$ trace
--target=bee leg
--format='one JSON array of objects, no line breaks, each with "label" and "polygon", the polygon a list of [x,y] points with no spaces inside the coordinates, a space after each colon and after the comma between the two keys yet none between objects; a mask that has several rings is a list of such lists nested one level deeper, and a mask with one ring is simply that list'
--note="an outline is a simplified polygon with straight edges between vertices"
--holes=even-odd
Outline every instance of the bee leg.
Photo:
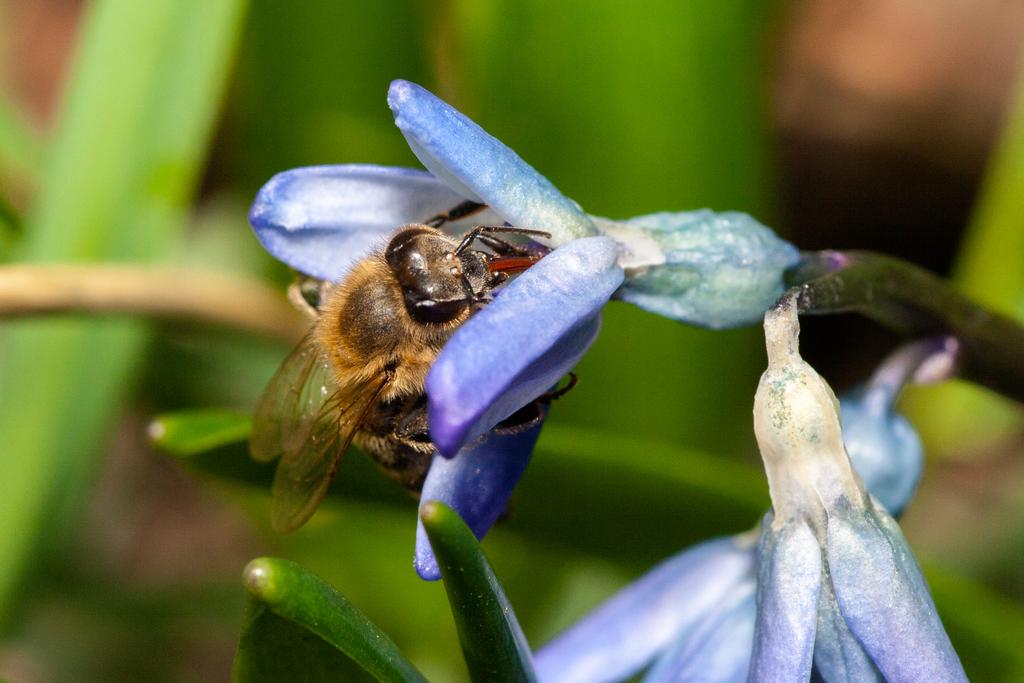
[{"label": "bee leg", "polygon": [[517,411],[494,427],[492,431],[501,435],[509,435],[523,432],[534,427],[539,422],[544,419],[545,412],[543,408],[563,396],[574,388],[578,380],[577,374],[569,372],[569,382],[565,387],[543,394]]},{"label": "bee leg", "polygon": [[461,277],[461,283],[465,296],[465,301],[470,305],[485,303],[487,303],[491,300],[489,295],[482,291],[478,292],[474,290],[467,276],[464,273]]},{"label": "bee leg", "polygon": [[525,247],[513,244],[502,239],[488,235],[482,234],[477,236],[478,241],[491,249],[497,256],[529,256],[530,250]]},{"label": "bee leg", "polygon": [[547,232],[537,230],[515,227],[514,226],[477,226],[465,234],[462,240],[454,253],[457,256],[467,249],[475,241],[483,236],[487,233],[505,233],[550,238],[551,234]]},{"label": "bee leg", "polygon": [[503,435],[515,434],[532,428],[545,417],[543,407],[562,397],[576,386],[578,379],[576,373],[569,372],[569,382],[565,387],[543,394],[533,401],[520,409],[494,427],[493,432]]},{"label": "bee leg", "polygon": [[374,415],[376,440],[368,444],[367,452],[386,475],[393,479],[415,496],[421,489],[435,449],[431,443],[428,426],[425,395],[420,394],[399,399],[381,405],[378,413]]},{"label": "bee leg", "polygon": [[553,237],[550,233],[545,231],[528,228],[523,228],[506,224],[501,226],[487,225],[475,226],[473,230],[482,233],[499,233],[518,234],[548,238]]},{"label": "bee leg", "polygon": [[287,291],[289,301],[301,312],[311,318],[316,318],[318,314],[318,309],[321,301],[325,299],[329,284],[310,278],[300,276],[297,280],[290,285]]},{"label": "bee leg", "polygon": [[565,387],[548,392],[538,397],[536,401],[542,404],[548,405],[554,401],[559,399],[573,389],[578,384],[578,376],[573,372],[569,372],[569,382]]},{"label": "bee leg", "polygon": [[485,209],[487,205],[467,200],[459,204],[446,212],[440,213],[427,220],[424,224],[434,228],[439,227],[447,222],[452,222],[473,214]]},{"label": "bee leg", "polygon": [[406,398],[399,410],[397,419],[392,424],[392,435],[403,441],[411,441],[419,443],[430,443],[427,407],[427,399],[425,394]]},{"label": "bee leg", "polygon": [[516,434],[531,429],[541,421],[544,417],[544,413],[541,402],[538,399],[524,406],[492,428],[493,433],[504,436]]}]

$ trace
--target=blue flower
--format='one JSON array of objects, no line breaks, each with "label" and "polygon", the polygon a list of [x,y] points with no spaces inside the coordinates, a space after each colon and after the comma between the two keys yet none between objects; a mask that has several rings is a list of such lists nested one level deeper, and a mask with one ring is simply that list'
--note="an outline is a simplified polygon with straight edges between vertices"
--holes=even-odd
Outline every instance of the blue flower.
[{"label": "blue flower", "polygon": [[865,487],[893,517],[898,517],[914,495],[923,470],[923,449],[917,433],[906,419],[894,410],[894,404],[904,385],[911,380],[918,384],[932,383],[952,376],[954,363],[958,352],[958,342],[950,336],[905,345],[884,362],[865,385],[850,392],[840,401],[844,443],[851,460]]},{"label": "blue flower", "polygon": [[750,674],[753,680],[808,680],[813,663],[826,681],[883,680],[892,683],[966,681],[966,677],[936,611],[924,579],[896,522],[865,490],[843,446],[836,400],[826,382],[798,354],[799,325],[793,298],[787,298],[765,316],[765,327],[769,366],[762,377],[755,400],[755,428],[769,483],[773,509],[765,518],[758,553],[758,612]]},{"label": "blue flower", "polygon": [[[755,559],[756,533],[706,541],[666,560],[536,652],[533,661],[541,683],[608,683],[627,680],[652,662],[656,662],[649,675],[652,680],[732,681],[744,679],[753,636],[756,565]],[[688,679],[673,673],[685,665],[696,673]],[[712,672],[724,666],[727,674],[714,678]]]},{"label": "blue flower", "polygon": [[[677,320],[717,329],[755,322],[783,290],[783,272],[799,260],[798,251],[746,214],[704,211],[654,214],[618,221],[589,215],[513,152],[458,111],[415,84],[399,80],[392,83],[387,97],[397,125],[428,172],[368,165],[322,166],[296,169],[276,175],[260,191],[249,214],[257,236],[272,255],[299,271],[331,283],[343,280],[353,264],[382,246],[399,225],[423,222],[468,200],[487,205],[486,212],[472,216],[472,224],[505,224],[548,232],[550,253],[495,294],[494,300],[458,329],[437,358],[426,380],[431,438],[442,458],[434,458],[421,500],[439,499],[456,509],[481,538],[502,510],[528,459],[536,433],[498,437],[491,428],[552,387],[579,360],[598,334],[601,307],[613,296]],[[424,534],[419,530],[416,568],[424,577],[437,578],[438,572]],[[470,224],[466,219],[452,221],[445,229],[464,232]]]},{"label": "blue flower", "polygon": [[[842,399],[844,451],[831,390],[796,354],[796,318],[791,309],[781,309],[766,318],[771,362],[760,386],[755,408],[758,436],[769,474],[773,506],[759,531],[702,543],[660,564],[536,653],[535,664],[540,680],[561,683],[622,681],[650,665],[645,682],[687,681],[718,682],[809,679],[812,665],[823,681],[963,681],[963,673],[931,603],[929,594],[898,527],[886,511],[901,511],[915,491],[922,464],[921,444],[904,418],[893,412],[893,402],[906,380],[931,381],[948,376],[957,347],[953,340],[930,340],[908,345],[886,360],[865,387]],[[851,463],[875,498],[866,495]]]}]

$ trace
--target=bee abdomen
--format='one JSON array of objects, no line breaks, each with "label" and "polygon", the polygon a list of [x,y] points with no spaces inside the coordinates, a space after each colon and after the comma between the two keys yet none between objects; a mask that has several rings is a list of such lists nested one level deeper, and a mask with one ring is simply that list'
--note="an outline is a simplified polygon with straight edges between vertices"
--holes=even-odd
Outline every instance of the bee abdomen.
[{"label": "bee abdomen", "polygon": [[424,451],[424,444],[417,442],[394,440],[392,444],[392,448],[385,452],[375,455],[375,459],[383,471],[407,490],[418,494],[421,490],[433,456],[433,445],[427,444],[429,450]]},{"label": "bee abdomen", "polygon": [[426,399],[423,394],[378,402],[367,415],[362,426],[359,445],[370,454],[379,466],[387,475],[412,492],[417,492],[421,489],[434,452],[434,447],[430,440],[427,422]]}]

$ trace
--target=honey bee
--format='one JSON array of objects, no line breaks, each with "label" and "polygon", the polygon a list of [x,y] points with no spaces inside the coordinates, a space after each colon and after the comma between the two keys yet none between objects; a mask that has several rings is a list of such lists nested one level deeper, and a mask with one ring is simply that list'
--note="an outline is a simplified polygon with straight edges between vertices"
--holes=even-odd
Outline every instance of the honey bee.
[{"label": "honey bee", "polygon": [[527,269],[543,255],[501,239],[500,233],[549,237],[545,232],[504,226],[476,226],[458,239],[439,231],[440,225],[485,208],[469,201],[422,224],[401,226],[384,248],[357,262],[339,284],[323,283],[307,301],[317,309],[314,326],[280,366],[256,407],[250,446],[252,458],[268,462],[280,456],[273,483],[271,522],[279,533],[297,529],[313,514],[334,476],[341,458],[352,442],[368,453],[385,473],[414,494],[420,490],[435,449],[428,433],[425,376],[444,344],[473,311],[490,300],[494,289],[514,273]]}]

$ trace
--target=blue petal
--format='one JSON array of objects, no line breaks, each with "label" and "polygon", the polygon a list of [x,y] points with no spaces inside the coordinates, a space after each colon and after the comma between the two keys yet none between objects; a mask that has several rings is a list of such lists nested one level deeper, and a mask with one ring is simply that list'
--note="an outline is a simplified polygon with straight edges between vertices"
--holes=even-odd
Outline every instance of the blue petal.
[{"label": "blue petal", "polygon": [[936,683],[967,681],[966,676],[937,614],[926,584],[899,527],[885,512],[870,506],[866,509],[856,509],[848,505],[838,505],[828,512],[828,560],[836,598],[847,624],[889,683],[931,682]]},{"label": "blue petal", "polygon": [[886,392],[878,387],[846,395],[840,400],[844,442],[852,463],[870,493],[894,516],[898,516],[913,497],[921,477],[923,466],[923,449],[919,437],[908,421],[892,409]]},{"label": "blue petal", "polygon": [[772,528],[769,514],[764,524],[758,555],[757,617],[749,676],[750,682],[785,681],[806,681],[810,677],[816,629],[818,600],[822,577],[822,554],[820,545],[811,529],[802,521],[792,521],[777,529]]},{"label": "blue petal", "polygon": [[[734,327],[759,321],[784,290],[783,272],[798,262],[799,254],[796,248],[748,215],[736,212],[717,213],[702,209],[694,212],[660,213],[631,218],[623,224],[601,223],[602,231],[621,239],[642,266],[629,273],[617,297],[654,313],[696,325],[716,329]],[[644,265],[644,251],[654,254],[662,253],[661,261]],[[628,254],[623,264],[628,268]]]},{"label": "blue petal", "polygon": [[923,451],[921,442],[911,424],[894,410],[893,405],[905,385],[912,380],[931,382],[948,378],[955,367],[958,345],[952,336],[917,341],[903,346],[889,356],[878,368],[866,386],[845,396],[841,401],[844,441],[851,461],[871,494],[894,516],[898,516],[913,497],[921,476],[923,465]]},{"label": "blue petal", "polygon": [[383,244],[387,236],[403,224],[423,221],[462,202],[462,198],[428,173],[412,169],[355,164],[297,168],[277,174],[260,189],[249,213],[249,219],[260,242],[273,256],[299,271],[324,280],[339,281],[352,264]]},{"label": "blue petal", "polygon": [[[513,490],[526,468],[542,426],[543,416],[535,422],[514,433],[490,433],[477,444],[465,449],[450,459],[434,457],[421,493],[420,511],[428,501],[436,500],[445,503],[458,513],[478,538],[482,539],[505,509]],[[417,524],[414,566],[421,578],[433,581],[442,577],[421,520]]]},{"label": "blue petal", "polygon": [[752,577],[735,587],[723,606],[685,637],[664,656],[660,659],[644,679],[644,683],[743,683],[748,677],[756,616],[756,583]]},{"label": "blue petal", "polygon": [[754,556],[749,542],[738,538],[721,538],[697,545],[663,562],[613,597],[537,652],[534,661],[539,679],[545,683],[599,683],[626,679],[641,669],[658,653],[716,609],[753,572]]},{"label": "blue petal", "polygon": [[389,89],[388,100],[398,126],[415,154],[426,168],[465,198],[488,204],[509,223],[522,227],[530,227],[551,232],[555,246],[596,232],[593,223],[577,204],[560,193],[553,185],[506,146],[458,111],[418,85],[402,80],[395,80]]},{"label": "blue petal", "polygon": [[814,666],[821,678],[829,683],[885,683],[881,675],[860,643],[849,629],[838,606],[826,565],[818,608],[817,629],[814,652]]},{"label": "blue petal", "polygon": [[429,422],[433,440],[441,454],[451,454],[542,394],[578,362],[598,333],[600,309],[622,281],[622,270],[616,265],[617,245],[611,238],[597,237],[576,240],[550,253],[507,286],[490,303],[457,330],[444,347],[427,376],[426,387],[429,400]]}]

